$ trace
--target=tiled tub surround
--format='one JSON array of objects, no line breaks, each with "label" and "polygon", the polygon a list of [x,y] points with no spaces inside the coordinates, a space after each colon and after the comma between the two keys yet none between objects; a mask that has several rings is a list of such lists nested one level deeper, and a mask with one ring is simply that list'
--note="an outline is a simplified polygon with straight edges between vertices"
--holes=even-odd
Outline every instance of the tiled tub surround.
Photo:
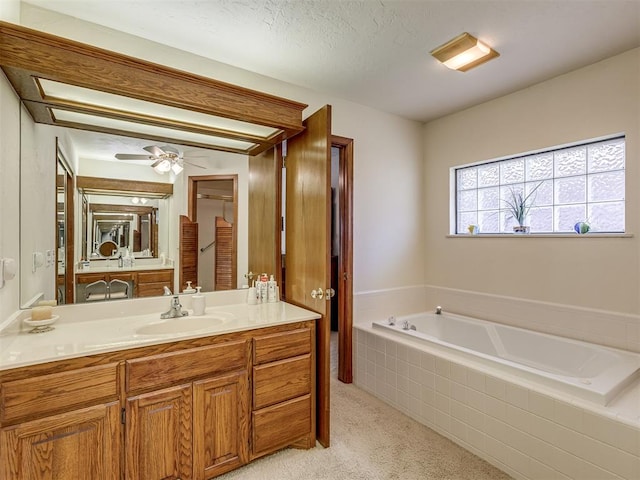
[{"label": "tiled tub surround", "polygon": [[603,405],[608,403],[640,376],[640,354],[550,335],[524,329],[443,312],[439,314],[427,312],[399,317],[392,317],[385,321],[373,321],[373,327],[427,342],[440,344],[458,351],[475,361],[503,367],[517,374],[556,388],[578,397]]},{"label": "tiled tub surround", "polygon": [[634,480],[640,478],[640,384],[636,381],[605,407],[508,372],[465,358],[463,354],[439,345],[426,345],[417,340],[397,336],[361,323],[354,328],[355,383],[413,418],[430,427],[497,466],[516,478],[529,479],[622,479]]}]

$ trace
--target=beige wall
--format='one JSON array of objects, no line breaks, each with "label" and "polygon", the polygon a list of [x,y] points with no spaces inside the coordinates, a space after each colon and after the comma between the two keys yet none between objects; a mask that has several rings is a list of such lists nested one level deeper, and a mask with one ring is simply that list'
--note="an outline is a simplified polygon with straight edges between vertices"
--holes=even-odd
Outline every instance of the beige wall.
[{"label": "beige wall", "polygon": [[[640,177],[640,48],[628,52],[506,96],[431,122],[424,126],[426,233],[426,283],[431,285],[599,309],[638,314],[640,310],[639,220],[640,210],[638,188]],[[450,172],[451,167],[621,132],[626,134],[626,231],[635,235],[631,238],[525,238],[508,236],[504,238],[446,238],[449,232]]]}]

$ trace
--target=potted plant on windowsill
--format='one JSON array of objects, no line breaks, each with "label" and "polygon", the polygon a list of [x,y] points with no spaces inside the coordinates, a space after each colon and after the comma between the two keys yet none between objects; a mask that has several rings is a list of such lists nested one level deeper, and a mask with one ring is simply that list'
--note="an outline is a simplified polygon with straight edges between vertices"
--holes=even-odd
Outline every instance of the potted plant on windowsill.
[{"label": "potted plant on windowsill", "polygon": [[515,192],[512,187],[510,190],[511,198],[503,201],[507,204],[507,212],[513,217],[517,223],[517,225],[513,227],[514,234],[526,234],[530,233],[530,227],[525,224],[527,220],[529,211],[533,205],[535,198],[531,198],[540,186],[541,182],[526,195],[522,192]]}]

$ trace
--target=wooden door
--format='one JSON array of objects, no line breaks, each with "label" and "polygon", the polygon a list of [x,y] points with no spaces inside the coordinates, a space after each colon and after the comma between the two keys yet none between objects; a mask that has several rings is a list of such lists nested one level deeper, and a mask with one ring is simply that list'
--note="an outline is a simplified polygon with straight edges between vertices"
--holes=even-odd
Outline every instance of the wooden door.
[{"label": "wooden door", "polygon": [[193,415],[194,419],[193,434],[193,480],[202,480],[214,477],[248,463],[249,457],[249,389],[247,372],[243,371],[222,377],[195,382],[193,394]]},{"label": "wooden door", "polygon": [[[282,149],[279,145],[258,155],[249,157],[249,224],[248,247],[248,269],[255,274],[265,273],[273,275],[278,284],[282,285],[281,272],[282,268],[281,253],[281,193]],[[250,283],[251,279],[246,282]]]},{"label": "wooden door", "polygon": [[178,479],[191,478],[192,455],[191,451],[192,433],[191,397],[192,393],[191,385],[183,385],[129,398],[126,404],[126,438],[125,442],[126,462],[126,478],[139,480]]},{"label": "wooden door", "polygon": [[330,303],[323,298],[312,298],[312,290],[327,290],[330,285],[330,240],[331,124],[331,107],[327,105],[304,121],[306,131],[288,140],[286,163],[286,253],[285,257],[286,273],[286,300],[319,313],[323,316],[317,323],[317,439],[326,448],[330,443]]},{"label": "wooden door", "polygon": [[0,479],[5,480],[49,480],[53,479],[80,480],[92,479],[101,480],[115,480],[120,478],[120,407],[118,402],[83,409],[28,422],[0,430]]},{"label": "wooden door", "polygon": [[180,261],[180,268],[179,283],[175,295],[186,288],[186,282],[191,281],[193,286],[197,285],[198,279],[198,224],[192,221],[187,217],[181,214],[180,219],[180,245],[179,249]]},{"label": "wooden door", "polygon": [[234,224],[227,222],[223,217],[215,217],[215,277],[214,286],[216,291],[221,290],[230,290],[236,288],[236,260],[234,257]]}]

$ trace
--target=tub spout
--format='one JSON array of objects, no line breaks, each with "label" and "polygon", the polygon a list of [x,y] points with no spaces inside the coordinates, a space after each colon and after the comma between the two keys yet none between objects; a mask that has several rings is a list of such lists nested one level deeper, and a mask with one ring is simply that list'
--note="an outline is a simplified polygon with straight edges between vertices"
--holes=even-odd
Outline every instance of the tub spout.
[{"label": "tub spout", "polygon": [[439,315],[442,314],[442,308],[441,306],[437,306],[435,312],[435,314]]}]

